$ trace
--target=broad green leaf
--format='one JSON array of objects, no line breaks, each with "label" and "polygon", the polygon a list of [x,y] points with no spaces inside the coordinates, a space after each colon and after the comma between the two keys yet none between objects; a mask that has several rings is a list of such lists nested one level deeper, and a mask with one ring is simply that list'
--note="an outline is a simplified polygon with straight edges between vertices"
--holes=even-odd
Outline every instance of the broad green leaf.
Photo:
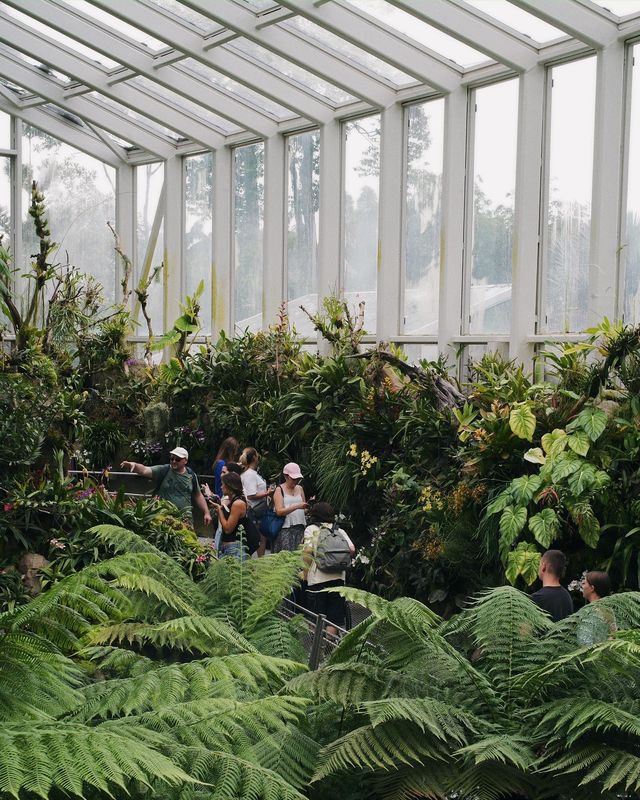
[{"label": "broad green leaf", "polygon": [[527,585],[531,585],[537,577],[538,573],[538,568],[541,556],[535,546],[529,543],[522,542],[514,549],[507,554],[505,574],[507,579],[512,585],[516,583],[518,576],[522,575]]},{"label": "broad green leaf", "polygon": [[568,481],[569,488],[573,494],[578,496],[594,488],[596,484],[596,470],[591,464],[583,463],[578,470],[569,476]]},{"label": "broad green leaf", "polygon": [[512,431],[517,437],[531,441],[536,427],[536,419],[530,407],[526,404],[518,404],[512,408],[509,418],[509,424]]},{"label": "broad green leaf", "polygon": [[546,508],[539,513],[533,516],[529,519],[528,526],[530,530],[539,544],[547,550],[557,535],[559,530],[559,522],[556,513],[552,509]]},{"label": "broad green leaf", "polygon": [[530,502],[534,495],[539,490],[541,483],[541,479],[539,475],[524,475],[512,481],[510,485],[511,492],[517,503],[521,505],[525,505]]},{"label": "broad green leaf", "polygon": [[198,330],[198,325],[193,323],[189,317],[185,315],[183,315],[176,319],[174,323],[174,328],[179,331],[188,333],[190,332],[194,332]]},{"label": "broad green leaf", "polygon": [[551,433],[543,434],[541,441],[543,449],[548,456],[553,457],[558,455],[567,447],[567,433],[562,429],[554,429]]},{"label": "broad green leaf", "polygon": [[508,506],[503,511],[501,516],[499,525],[500,531],[505,540],[509,540],[509,543],[515,539],[525,526],[527,519],[527,509],[523,506]]},{"label": "broad green leaf", "polygon": [[491,501],[487,507],[486,512],[487,516],[491,516],[504,510],[512,501],[511,492],[507,489],[502,492]]},{"label": "broad green leaf", "polygon": [[593,407],[587,407],[580,412],[576,418],[567,426],[567,430],[573,431],[577,429],[583,429],[592,441],[596,441],[604,431],[606,427],[608,418],[605,412],[601,409]]},{"label": "broad green leaf", "polygon": [[566,478],[580,469],[584,462],[574,456],[563,453],[554,461],[551,472],[553,482],[558,482]]},{"label": "broad green leaf", "polygon": [[589,505],[585,513],[583,514],[579,523],[578,528],[580,535],[583,540],[589,547],[593,548],[597,547],[599,541],[601,530],[600,524]]},{"label": "broad green leaf", "polygon": [[546,458],[541,448],[537,447],[538,448],[530,448],[524,455],[524,459],[532,463],[536,463],[542,465],[544,465],[546,461]]},{"label": "broad green leaf", "polygon": [[567,441],[570,449],[577,454],[581,456],[586,456],[590,447],[590,439],[586,432],[582,430],[576,430],[575,433],[569,435]]}]

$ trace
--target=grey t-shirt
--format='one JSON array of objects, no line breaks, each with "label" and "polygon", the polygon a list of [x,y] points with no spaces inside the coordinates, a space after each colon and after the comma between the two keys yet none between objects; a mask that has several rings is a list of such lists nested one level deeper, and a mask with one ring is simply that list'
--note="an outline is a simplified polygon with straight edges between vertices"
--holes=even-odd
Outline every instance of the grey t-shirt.
[{"label": "grey t-shirt", "polygon": [[157,485],[166,471],[165,476],[157,490],[158,495],[164,500],[171,502],[181,511],[182,515],[192,518],[192,498],[196,491],[200,491],[199,483],[196,475],[188,470],[181,474],[170,468],[167,473],[167,465],[153,465],[151,469],[153,479]]}]

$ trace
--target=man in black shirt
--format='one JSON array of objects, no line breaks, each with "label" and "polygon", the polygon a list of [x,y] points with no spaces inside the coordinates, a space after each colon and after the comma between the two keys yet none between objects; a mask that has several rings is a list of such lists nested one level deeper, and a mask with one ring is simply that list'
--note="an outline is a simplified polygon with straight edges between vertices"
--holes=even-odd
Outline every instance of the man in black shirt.
[{"label": "man in black shirt", "polygon": [[542,588],[531,595],[532,601],[543,610],[549,614],[554,622],[558,622],[573,613],[573,600],[568,591],[561,585],[560,581],[564,577],[567,560],[564,554],[559,550],[548,550],[542,556],[537,574],[542,582]]}]

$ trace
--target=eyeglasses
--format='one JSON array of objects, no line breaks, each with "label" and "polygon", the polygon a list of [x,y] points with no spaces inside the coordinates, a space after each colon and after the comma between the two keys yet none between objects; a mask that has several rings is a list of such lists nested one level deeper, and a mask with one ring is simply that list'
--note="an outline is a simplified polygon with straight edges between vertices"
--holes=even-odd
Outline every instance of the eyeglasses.
[{"label": "eyeglasses", "polygon": [[183,458],[172,455],[168,458],[170,462],[183,460]]}]

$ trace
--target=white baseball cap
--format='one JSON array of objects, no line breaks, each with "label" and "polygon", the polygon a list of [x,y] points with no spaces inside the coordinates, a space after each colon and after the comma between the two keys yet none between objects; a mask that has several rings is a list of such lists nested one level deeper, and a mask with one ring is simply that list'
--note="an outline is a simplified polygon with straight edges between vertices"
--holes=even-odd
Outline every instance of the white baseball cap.
[{"label": "white baseball cap", "polygon": [[188,459],[188,452],[185,448],[181,447],[176,447],[170,451],[170,455],[174,455],[181,459]]}]

